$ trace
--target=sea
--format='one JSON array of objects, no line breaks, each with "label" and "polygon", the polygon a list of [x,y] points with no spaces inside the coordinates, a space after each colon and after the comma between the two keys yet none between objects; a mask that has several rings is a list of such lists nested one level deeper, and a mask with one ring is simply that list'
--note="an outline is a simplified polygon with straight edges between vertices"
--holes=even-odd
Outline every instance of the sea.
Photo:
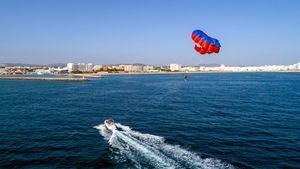
[{"label": "sea", "polygon": [[[26,81],[0,80],[0,169],[16,169],[23,168],[38,169],[43,168],[96,168],[115,169],[138,168],[161,169],[165,168],[176,169],[210,169],[253,168],[257,169],[300,168],[300,73],[204,73],[200,74],[189,74],[187,79],[181,74],[139,75],[110,75],[100,79],[94,79],[84,82],[40,81]],[[104,119],[113,119],[119,130],[110,133],[103,125]]]}]

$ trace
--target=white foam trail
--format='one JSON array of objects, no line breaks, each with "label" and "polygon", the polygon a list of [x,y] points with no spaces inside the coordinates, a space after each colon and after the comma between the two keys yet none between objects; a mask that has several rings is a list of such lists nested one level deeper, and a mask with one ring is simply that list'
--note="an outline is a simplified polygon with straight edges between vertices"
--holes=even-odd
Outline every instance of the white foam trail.
[{"label": "white foam trail", "polygon": [[134,131],[132,131],[130,127],[119,124],[121,123],[116,123],[116,126],[124,131],[126,131],[127,134],[138,139],[139,140],[150,144],[157,143],[162,143],[166,140],[164,138],[159,136],[148,134],[144,134]]},{"label": "white foam trail", "polygon": [[164,152],[170,156],[171,156],[181,162],[184,163],[184,166],[188,166],[188,168],[194,168],[213,169],[231,169],[235,168],[233,166],[229,164],[223,163],[219,160],[218,159],[208,158],[203,159],[198,155],[197,154],[184,149],[177,145],[173,146],[175,145],[161,144],[163,145],[158,145],[157,148],[162,150]]},{"label": "white foam trail", "polygon": [[107,132],[104,125],[102,123],[101,125],[95,126],[93,127],[97,129],[98,129],[100,133],[104,138],[104,139],[109,140],[111,137],[111,133]]},{"label": "white foam trail", "polygon": [[115,124],[118,128],[123,130],[124,131],[132,131],[130,127],[129,126],[125,126],[119,123],[115,123]]},{"label": "white foam trail", "polygon": [[[158,168],[176,168],[177,165],[175,161],[171,159],[169,159],[164,155],[157,150],[150,146],[140,141],[133,137],[131,137],[119,131],[115,131],[114,134],[120,138],[126,143],[130,146],[130,148],[138,152],[138,154],[142,156],[150,163],[155,167]],[[120,146],[118,146],[115,148],[120,148]]]},{"label": "white foam trail", "polygon": [[[207,158],[203,159],[197,154],[184,149],[177,145],[172,145],[165,143],[165,139],[162,137],[149,134],[144,134],[139,132],[133,131],[130,127],[122,125],[117,123],[118,130],[112,133],[107,131],[104,125],[95,126],[94,128],[98,129],[101,135],[107,140],[111,147],[118,150],[119,155],[123,155],[134,163],[134,168],[145,168],[149,166],[156,168],[182,168],[217,169],[230,169],[234,168],[231,164],[224,163],[217,159]],[[143,166],[146,165],[146,167]]]}]

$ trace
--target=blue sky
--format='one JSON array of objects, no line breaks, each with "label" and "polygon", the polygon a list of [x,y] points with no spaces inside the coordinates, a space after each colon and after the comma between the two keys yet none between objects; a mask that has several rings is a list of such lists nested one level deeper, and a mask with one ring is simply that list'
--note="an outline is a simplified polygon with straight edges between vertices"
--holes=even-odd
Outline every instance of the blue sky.
[{"label": "blue sky", "polygon": [[[162,64],[178,63],[183,64],[192,64],[223,63],[227,65],[289,64],[300,62],[300,0],[250,0],[246,1],[234,0],[216,0],[212,1],[202,0],[151,0],[145,1],[135,0],[26,0],[0,0],[0,63],[35,63],[39,64],[77,62],[89,62],[101,64],[131,63]],[[211,36],[220,40],[222,47],[219,54],[205,55],[200,55],[194,51],[190,33],[195,29],[201,29]]]}]

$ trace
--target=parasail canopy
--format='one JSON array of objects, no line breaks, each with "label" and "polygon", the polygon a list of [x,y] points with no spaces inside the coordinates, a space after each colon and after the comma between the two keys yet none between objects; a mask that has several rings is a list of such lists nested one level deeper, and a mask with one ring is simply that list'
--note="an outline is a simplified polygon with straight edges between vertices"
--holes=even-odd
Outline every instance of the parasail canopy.
[{"label": "parasail canopy", "polygon": [[194,49],[201,54],[204,55],[204,54],[219,53],[221,45],[220,44],[218,40],[211,37],[204,33],[204,32],[200,30],[196,30],[192,32],[192,39],[195,43]]}]

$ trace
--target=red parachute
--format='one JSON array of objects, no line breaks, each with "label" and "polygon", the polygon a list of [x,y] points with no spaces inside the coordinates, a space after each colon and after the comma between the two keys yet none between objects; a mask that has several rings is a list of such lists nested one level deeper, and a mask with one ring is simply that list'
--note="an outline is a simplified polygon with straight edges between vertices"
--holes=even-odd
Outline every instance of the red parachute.
[{"label": "red parachute", "polygon": [[196,30],[192,32],[192,39],[195,43],[194,49],[201,54],[204,55],[204,54],[219,53],[221,46],[218,40],[213,38],[212,38],[203,32],[204,31],[198,30]]}]

